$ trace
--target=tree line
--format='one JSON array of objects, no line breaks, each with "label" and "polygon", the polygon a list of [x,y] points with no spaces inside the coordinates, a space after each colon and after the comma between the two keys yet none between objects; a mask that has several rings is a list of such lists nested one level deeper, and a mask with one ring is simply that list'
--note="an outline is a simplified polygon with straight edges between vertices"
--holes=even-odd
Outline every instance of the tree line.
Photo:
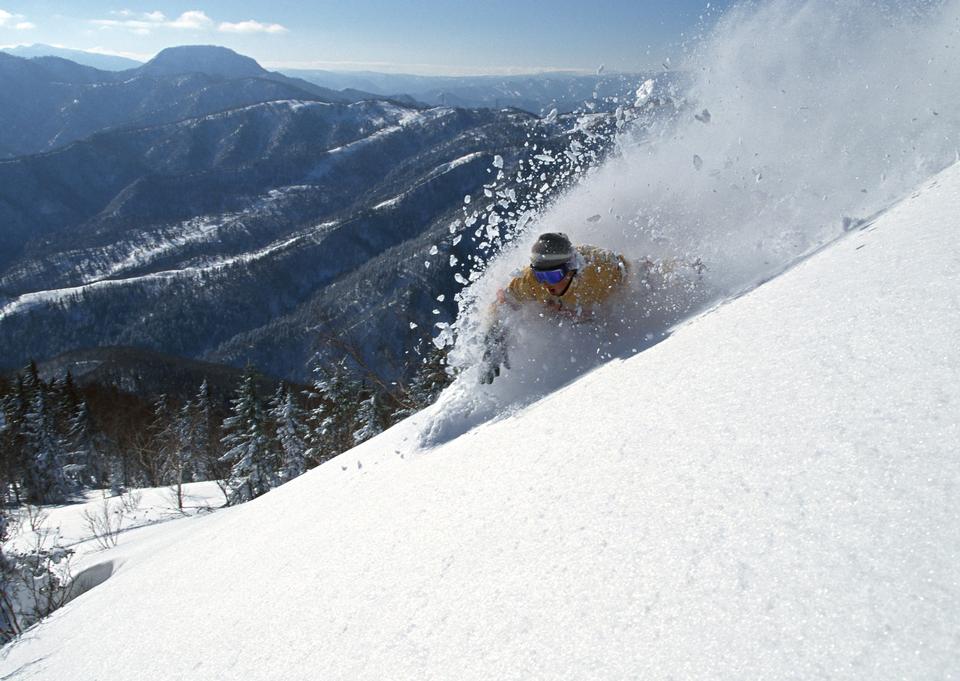
[{"label": "tree line", "polygon": [[253,499],[373,436],[430,403],[449,382],[443,351],[431,351],[409,383],[392,383],[372,378],[346,355],[338,361],[325,362],[315,367],[313,384],[305,388],[281,383],[271,395],[262,394],[262,383],[253,367],[245,369],[228,403],[213,398],[206,380],[189,396],[158,395],[146,398],[126,393],[113,386],[95,384],[78,387],[69,372],[61,378],[43,380],[34,361],[10,379],[0,379],[0,492],[4,508],[69,502],[86,489],[110,489],[115,495],[128,488],[176,486],[178,502],[182,505],[181,485],[190,481],[218,480],[230,505]]}]

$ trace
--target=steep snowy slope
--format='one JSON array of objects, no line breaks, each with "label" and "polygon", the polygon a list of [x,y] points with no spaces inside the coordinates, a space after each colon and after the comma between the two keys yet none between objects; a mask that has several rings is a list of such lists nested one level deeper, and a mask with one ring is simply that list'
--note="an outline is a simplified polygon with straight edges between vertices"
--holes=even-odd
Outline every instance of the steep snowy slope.
[{"label": "steep snowy slope", "polygon": [[765,285],[682,326],[667,340],[629,360],[612,362],[523,410],[482,426],[436,449],[418,450],[414,444],[426,421],[459,412],[447,401],[256,501],[194,522],[181,541],[146,561],[126,563],[110,580],[79,598],[5,651],[0,670],[4,679],[504,679],[749,678],[948,679],[960,676],[960,458],[960,230],[960,166],[953,166],[878,219]]}]

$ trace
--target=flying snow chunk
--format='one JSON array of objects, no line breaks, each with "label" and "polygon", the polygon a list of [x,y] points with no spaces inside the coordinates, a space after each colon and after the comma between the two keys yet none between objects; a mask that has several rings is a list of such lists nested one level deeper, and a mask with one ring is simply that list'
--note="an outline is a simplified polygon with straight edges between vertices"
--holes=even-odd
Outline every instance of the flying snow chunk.
[{"label": "flying snow chunk", "polygon": [[558,117],[558,110],[554,107],[542,121],[549,124],[555,123]]},{"label": "flying snow chunk", "polygon": [[707,125],[711,120],[712,117],[708,109],[704,108],[700,114],[695,115],[695,119]]},{"label": "flying snow chunk", "polygon": [[605,65],[602,64],[597,68],[596,75],[601,75],[605,69]]},{"label": "flying snow chunk", "polygon": [[418,328],[418,325],[415,323],[414,322],[410,322],[409,327],[412,330]]},{"label": "flying snow chunk", "polygon": [[470,195],[465,195],[463,202],[465,204],[470,204],[472,199]]},{"label": "flying snow chunk", "polygon": [[493,161],[493,166],[501,170],[504,166],[504,162],[502,156],[496,154]]},{"label": "flying snow chunk", "polygon": [[698,155],[694,153],[693,160],[693,165],[697,171],[701,170],[703,163],[702,158]]},{"label": "flying snow chunk", "polygon": [[599,214],[595,214],[587,218],[587,222],[591,223],[595,223],[600,221],[603,217]]},{"label": "flying snow chunk", "polygon": [[636,99],[634,105],[636,107],[641,107],[649,100],[652,95],[655,83],[654,79],[647,79],[636,91]]},{"label": "flying snow chunk", "polygon": [[439,251],[438,246],[434,245],[430,248],[429,253],[431,255],[437,255]]}]

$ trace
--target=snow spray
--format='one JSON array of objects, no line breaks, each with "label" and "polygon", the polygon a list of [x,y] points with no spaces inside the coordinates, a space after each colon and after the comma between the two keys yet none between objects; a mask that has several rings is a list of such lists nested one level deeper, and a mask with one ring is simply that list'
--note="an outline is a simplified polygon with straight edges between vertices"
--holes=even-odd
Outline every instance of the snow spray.
[{"label": "snow spray", "polygon": [[[634,259],[701,259],[714,301],[756,285],[910,192],[923,180],[960,158],[960,2],[857,2],[853,0],[774,0],[733,6],[689,46],[679,69],[687,85],[676,97],[675,112],[622,131],[614,154],[561,196],[509,245],[465,292],[457,325],[460,334],[452,359],[464,368],[477,360],[477,332],[496,292],[525,261],[530,246],[541,231],[564,231],[576,242],[608,247]],[[521,338],[524,366],[555,366],[564,360],[556,349],[572,346],[575,354],[603,357],[642,348],[652,330],[635,323],[613,349],[540,328]],[[525,387],[493,384],[507,403],[539,380],[544,394],[570,375],[555,371],[521,373]]]}]

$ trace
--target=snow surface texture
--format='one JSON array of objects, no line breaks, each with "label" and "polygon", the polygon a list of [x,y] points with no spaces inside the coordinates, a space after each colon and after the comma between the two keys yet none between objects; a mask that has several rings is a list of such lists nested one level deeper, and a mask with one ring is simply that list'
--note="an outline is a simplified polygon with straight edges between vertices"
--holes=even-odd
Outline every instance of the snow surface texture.
[{"label": "snow surface texture", "polygon": [[960,166],[953,166],[874,222],[825,249],[769,283],[682,326],[663,342],[630,359],[611,362],[508,418],[481,426],[441,447],[420,451],[413,445],[436,411],[430,409],[254,502],[189,521],[180,541],[160,548],[148,559],[127,561],[108,581],[72,602],[3,652],[0,678],[99,681],[139,679],[687,679],[723,678],[948,679],[960,677],[960,458],[960,230]]}]

